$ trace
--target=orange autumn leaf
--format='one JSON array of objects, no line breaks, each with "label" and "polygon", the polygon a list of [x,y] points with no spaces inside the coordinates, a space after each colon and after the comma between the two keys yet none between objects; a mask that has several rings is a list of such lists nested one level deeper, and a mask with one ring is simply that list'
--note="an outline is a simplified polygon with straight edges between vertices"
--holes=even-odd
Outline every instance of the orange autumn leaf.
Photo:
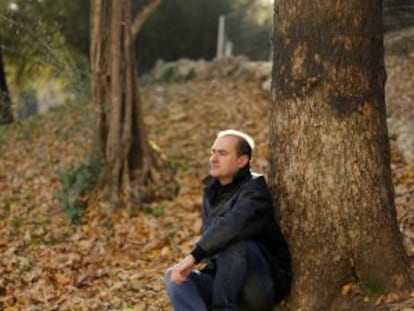
[{"label": "orange autumn leaf", "polygon": [[350,292],[352,287],[352,283],[347,283],[349,284],[344,284],[346,285],[342,286],[341,293],[343,296],[347,296]]}]

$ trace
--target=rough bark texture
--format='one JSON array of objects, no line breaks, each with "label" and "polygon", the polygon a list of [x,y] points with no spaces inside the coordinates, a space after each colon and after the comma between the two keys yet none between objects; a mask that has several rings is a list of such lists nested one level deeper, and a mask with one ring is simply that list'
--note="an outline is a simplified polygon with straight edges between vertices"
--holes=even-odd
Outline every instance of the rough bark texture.
[{"label": "rough bark texture", "polygon": [[104,169],[102,181],[102,197],[109,200],[111,207],[115,207],[124,202],[144,202],[157,199],[173,197],[177,191],[177,184],[174,180],[174,173],[167,163],[156,151],[151,149],[148,142],[140,106],[137,76],[133,50],[131,28],[131,9],[130,0],[111,1],[107,0],[91,0],[91,59],[94,102],[98,111],[99,117],[97,124],[97,145],[96,152],[104,163]]},{"label": "rough bark texture", "polygon": [[385,70],[383,60],[383,44],[381,20],[381,0],[350,0],[344,1],[322,0],[280,0],[275,2],[274,27],[274,57],[272,91],[270,152],[271,173],[269,177],[282,227],[287,237],[293,257],[294,279],[290,303],[290,310],[339,310],[332,304],[340,294],[341,286],[353,280],[368,288],[387,292],[407,289],[411,284],[406,257],[396,219],[390,167],[390,152],[386,124],[386,115],[384,97]]},{"label": "rough bark texture", "polygon": [[[11,102],[10,98],[6,81],[6,77],[4,67],[2,51],[0,46],[0,125],[9,123],[13,122],[13,116],[11,108]],[[1,40],[0,38],[0,42],[1,44]]]}]

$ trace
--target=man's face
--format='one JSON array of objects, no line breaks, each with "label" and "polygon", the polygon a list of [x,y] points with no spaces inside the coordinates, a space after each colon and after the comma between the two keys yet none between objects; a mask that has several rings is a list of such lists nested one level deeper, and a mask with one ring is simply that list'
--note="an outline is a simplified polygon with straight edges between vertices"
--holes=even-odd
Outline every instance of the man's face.
[{"label": "man's face", "polygon": [[238,141],[238,138],[234,136],[224,136],[215,140],[215,141],[211,149],[210,164],[210,175],[218,179],[221,184],[224,185],[232,182],[234,176],[240,168],[244,167],[248,162],[248,156],[244,155],[238,156],[236,150],[236,145]]}]

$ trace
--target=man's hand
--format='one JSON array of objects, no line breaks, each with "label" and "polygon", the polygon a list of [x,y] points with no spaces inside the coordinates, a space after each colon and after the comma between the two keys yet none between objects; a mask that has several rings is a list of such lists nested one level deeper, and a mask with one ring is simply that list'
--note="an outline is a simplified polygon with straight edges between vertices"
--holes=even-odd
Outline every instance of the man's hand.
[{"label": "man's hand", "polygon": [[176,284],[180,284],[187,280],[188,276],[192,269],[195,265],[195,260],[193,256],[191,255],[187,255],[181,262],[177,264],[172,267],[171,277],[171,281]]}]

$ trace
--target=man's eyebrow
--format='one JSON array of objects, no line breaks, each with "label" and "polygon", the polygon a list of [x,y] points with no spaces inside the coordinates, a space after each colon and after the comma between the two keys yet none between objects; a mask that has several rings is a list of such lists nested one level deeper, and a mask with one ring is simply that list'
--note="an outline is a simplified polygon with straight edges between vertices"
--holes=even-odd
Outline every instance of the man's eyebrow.
[{"label": "man's eyebrow", "polygon": [[229,151],[225,149],[221,149],[211,148],[211,151],[214,152],[225,153]]}]

